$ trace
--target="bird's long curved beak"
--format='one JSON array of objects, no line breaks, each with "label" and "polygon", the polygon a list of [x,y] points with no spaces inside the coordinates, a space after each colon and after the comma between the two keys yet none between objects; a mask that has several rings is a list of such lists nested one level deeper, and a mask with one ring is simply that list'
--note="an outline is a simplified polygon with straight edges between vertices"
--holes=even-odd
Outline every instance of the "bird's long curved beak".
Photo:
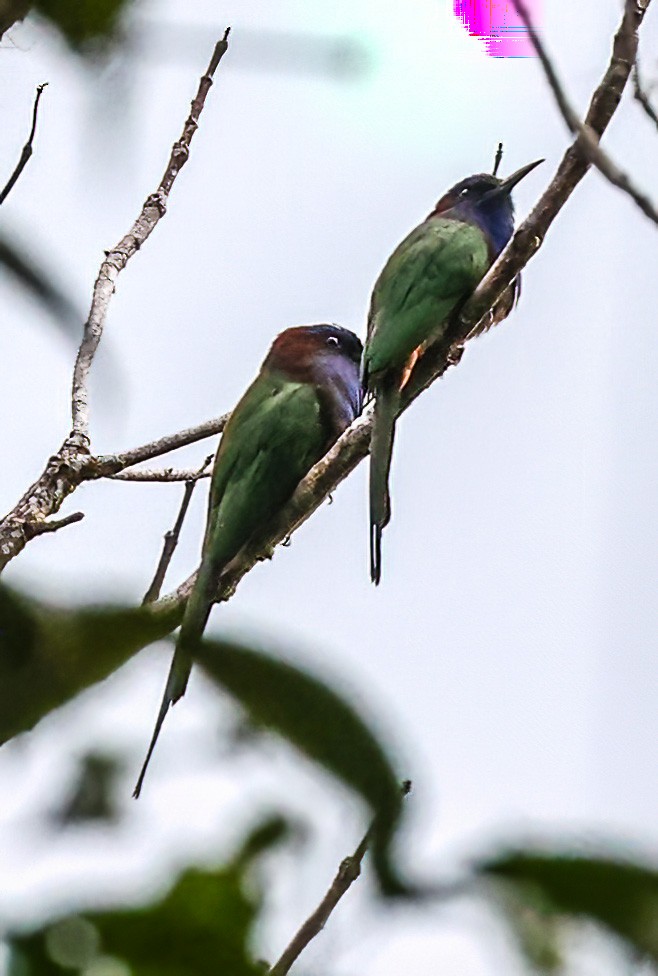
[{"label": "bird's long curved beak", "polygon": [[544,159],[539,159],[520,168],[500,183],[494,192],[499,193],[510,193],[515,186],[527,175],[539,165],[545,161]]}]

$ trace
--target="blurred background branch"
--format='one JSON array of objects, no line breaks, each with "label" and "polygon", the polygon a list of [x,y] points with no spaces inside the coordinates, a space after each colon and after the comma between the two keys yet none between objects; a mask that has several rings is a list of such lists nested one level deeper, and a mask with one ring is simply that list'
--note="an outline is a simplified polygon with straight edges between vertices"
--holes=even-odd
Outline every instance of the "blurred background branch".
[{"label": "blurred background branch", "polygon": [[[638,207],[654,224],[658,225],[658,212],[649,197],[638,189],[627,173],[623,172],[605,151],[599,146],[599,137],[589,125],[582,123],[571,105],[560,81],[553,63],[531,20],[523,0],[511,0],[526,27],[532,44],[536,52],[565,123],[572,134],[578,136],[574,147],[583,153],[586,159],[595,166],[608,181],[628,195]],[[636,11],[646,12],[651,0],[627,0],[625,15],[620,30],[623,34],[625,43],[629,43],[637,49],[637,40]],[[636,75],[634,71],[634,86],[637,93]]]},{"label": "blurred background branch", "polygon": [[640,68],[637,59],[632,72],[634,96],[648,117],[658,129],[658,114],[651,103],[650,92],[650,88],[655,87],[655,82],[649,87],[645,85],[644,81],[640,76]]}]

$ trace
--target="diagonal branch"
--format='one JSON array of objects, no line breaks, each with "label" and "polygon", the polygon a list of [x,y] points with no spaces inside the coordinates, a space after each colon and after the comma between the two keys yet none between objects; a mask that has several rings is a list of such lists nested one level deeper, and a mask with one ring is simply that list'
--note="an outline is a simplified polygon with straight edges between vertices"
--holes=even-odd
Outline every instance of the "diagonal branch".
[{"label": "diagonal branch", "polygon": [[147,198],[137,219],[130,230],[107,255],[101,266],[95,283],[90,311],[74,369],[72,389],[72,407],[73,435],[80,446],[89,447],[88,374],[101,339],[110,301],[114,293],[118,276],[130,259],[142,246],[166,212],[169,194],[176,178],[189,157],[190,144],[194,134],[217,68],[228,47],[229,27],[222,38],[216,45],[208,69],[201,79],[180,139],[173,146],[168,164],[156,191]]},{"label": "diagonal branch", "polygon": [[48,83],[46,82],[38,85],[36,91],[33,106],[31,129],[26,143],[23,148],[17,165],[4,188],[0,193],[0,205],[4,202],[18,180],[33,152],[33,143],[36,131],[39,103],[44,90]]},{"label": "diagonal branch", "polygon": [[[523,0],[511,0],[526,27],[532,44],[539,59],[562,116],[572,134],[577,136],[576,146],[607,180],[631,197],[642,212],[658,226],[658,211],[648,196],[636,187],[631,179],[611,158],[599,145],[599,137],[587,123],[582,123],[572,107],[560,82],[553,64],[533,24]],[[641,7],[645,11],[651,0],[627,0],[626,11]],[[637,91],[637,75],[633,74]]]},{"label": "diagonal branch", "polygon": [[339,902],[360,875],[362,862],[368,847],[369,831],[364,836],[352,855],[342,861],[328,890],[315,910],[304,922],[275,964],[270,969],[267,976],[286,976],[301,953],[322,930]]},{"label": "diagonal branch", "polygon": [[[341,899],[360,875],[362,861],[368,849],[373,826],[371,825],[352,855],[342,861],[328,890],[318,906],[305,921],[290,942],[277,962],[269,970],[266,976],[286,976],[301,953],[322,930]],[[411,781],[407,780],[402,785],[402,795],[407,796],[411,789]]]},{"label": "diagonal branch", "polygon": [[182,502],[176,519],[173,528],[165,533],[162,552],[152,581],[143,599],[143,604],[149,604],[158,599],[168,569],[179,540],[180,534],[191,500],[196,485],[213,459],[212,453],[204,461],[200,468],[186,480]]},{"label": "diagonal branch", "polygon": [[215,46],[208,68],[202,77],[180,140],[173,147],[168,165],[156,192],[149,197],[132,229],[107,256],[101,267],[94,289],[90,313],[74,369],[72,397],[73,429],[59,449],[48,461],[41,475],[27,490],[11,511],[0,522],[0,571],[23,550],[28,541],[36,534],[35,529],[58,511],[65,500],[83,482],[114,473],[130,465],[192,442],[215,432],[218,421],[210,421],[195,430],[186,431],[155,444],[146,445],[124,455],[101,459],[105,465],[89,455],[88,374],[101,338],[106,315],[118,275],[130,258],[148,237],[165,212],[169,193],[177,175],[189,156],[189,147],[216,70],[227,48],[229,28]]},{"label": "diagonal branch", "polygon": [[[511,241],[487,274],[439,343],[431,347],[419,361],[409,382],[403,408],[407,408],[414,399],[459,360],[461,347],[471,333],[477,329],[506,289],[542,245],[550,226],[588,170],[590,163],[579,150],[576,140],[567,150],[553,178],[531,213],[519,227]],[[260,560],[271,557],[274,547],[290,536],[322,503],[326,498],[368,453],[372,419],[367,409],[301,482],[291,500],[282,510],[265,535],[244,547],[222,577],[217,597],[217,602],[229,599],[244,575]],[[638,31],[649,3],[628,5],[614,39],[612,56],[603,78],[593,94],[585,121],[594,133],[602,136],[618,106],[629,77],[637,50]],[[174,591],[154,604],[155,613],[169,612],[173,605],[182,605],[187,599],[195,578],[194,573]]]}]

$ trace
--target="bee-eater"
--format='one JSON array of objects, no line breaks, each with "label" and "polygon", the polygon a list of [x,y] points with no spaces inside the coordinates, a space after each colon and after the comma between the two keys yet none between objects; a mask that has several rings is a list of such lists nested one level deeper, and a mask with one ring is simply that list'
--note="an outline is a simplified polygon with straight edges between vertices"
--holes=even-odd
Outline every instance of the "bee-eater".
[{"label": "bee-eater", "polygon": [[[379,584],[381,576],[381,539],[383,530],[390,519],[389,475],[396,422],[403,390],[418,359],[430,344],[440,338],[453,314],[468,298],[510,239],[515,228],[511,191],[542,159],[521,168],[504,180],[488,174],[478,174],[460,181],[442,197],[428,217],[403,240],[387,261],[374,287],[368,318],[368,330],[362,368],[364,391],[375,398],[370,457],[370,566],[372,582]],[[512,308],[513,300],[497,307],[495,318],[499,321]]]},{"label": "bee-eater", "polygon": [[139,796],[144,776],[167,710],[185,694],[195,648],[204,632],[223,570],[254,535],[263,530],[293,493],[298,483],[360,413],[362,400],[360,379],[361,341],[350,331],[338,326],[323,324],[288,328],[275,339],[258,375],[232,412],[223,434],[212,474],[208,513],[199,572],[186,607],[156,726],[133,796]]}]

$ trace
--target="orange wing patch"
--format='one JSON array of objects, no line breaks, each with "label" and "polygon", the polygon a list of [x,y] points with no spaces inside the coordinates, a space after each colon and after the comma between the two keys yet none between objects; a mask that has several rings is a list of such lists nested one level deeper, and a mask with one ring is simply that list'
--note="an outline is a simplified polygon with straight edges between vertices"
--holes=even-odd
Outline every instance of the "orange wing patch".
[{"label": "orange wing patch", "polygon": [[406,364],[403,369],[399,389],[400,393],[407,384],[410,378],[414,368],[417,362],[425,352],[426,344],[424,343],[415,348],[411,354]]}]

